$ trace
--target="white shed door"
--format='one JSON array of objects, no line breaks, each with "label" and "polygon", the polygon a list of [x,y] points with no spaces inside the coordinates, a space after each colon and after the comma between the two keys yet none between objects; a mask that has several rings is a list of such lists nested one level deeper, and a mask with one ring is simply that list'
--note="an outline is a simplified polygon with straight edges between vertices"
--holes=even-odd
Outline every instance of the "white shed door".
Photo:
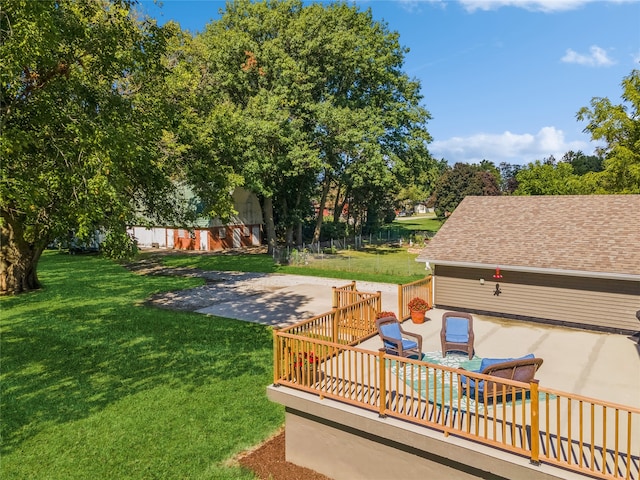
[{"label": "white shed door", "polygon": [[251,239],[252,245],[256,246],[259,245],[260,241],[259,242],[260,234],[260,227],[258,226],[253,226],[252,229],[252,234]]}]

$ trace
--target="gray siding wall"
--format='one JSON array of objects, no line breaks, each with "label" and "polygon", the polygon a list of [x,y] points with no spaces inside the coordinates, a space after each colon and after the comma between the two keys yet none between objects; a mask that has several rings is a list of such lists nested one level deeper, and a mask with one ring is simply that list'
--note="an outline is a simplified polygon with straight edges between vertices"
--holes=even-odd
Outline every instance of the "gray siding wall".
[{"label": "gray siding wall", "polygon": [[[494,270],[436,266],[434,272],[434,301],[435,305],[505,316],[520,317],[583,325],[614,330],[634,332],[640,330],[640,324],[634,313],[640,309],[640,282],[554,275],[537,274],[502,270],[503,278],[499,280],[493,279]],[[501,295],[494,295],[496,282],[500,285]],[[484,285],[479,281],[484,278]]]}]

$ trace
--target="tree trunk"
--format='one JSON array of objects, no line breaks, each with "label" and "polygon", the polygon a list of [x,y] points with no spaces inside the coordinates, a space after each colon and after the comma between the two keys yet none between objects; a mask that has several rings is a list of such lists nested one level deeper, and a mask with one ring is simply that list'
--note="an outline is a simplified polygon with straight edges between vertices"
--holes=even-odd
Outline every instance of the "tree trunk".
[{"label": "tree trunk", "polygon": [[312,243],[317,243],[320,237],[323,220],[325,204],[327,199],[330,188],[331,183],[330,179],[326,178],[324,183],[320,201],[316,223],[313,236]]},{"label": "tree trunk", "polygon": [[[336,195],[334,204],[333,221],[335,223],[337,223],[341,217],[342,212],[344,207],[344,202],[342,205],[340,202],[340,198],[341,186],[339,183],[336,190]],[[346,194],[345,197],[346,199]]]},{"label": "tree trunk", "polygon": [[21,222],[10,215],[4,210],[2,214],[3,221],[0,227],[0,295],[16,294],[37,289],[41,287],[40,283],[37,277],[37,265],[46,244],[44,240],[39,243],[28,243],[24,238],[25,233]]},{"label": "tree trunk", "polygon": [[296,226],[296,232],[297,244],[302,246],[303,242],[303,225],[301,221],[297,221]]},{"label": "tree trunk", "polygon": [[273,211],[273,199],[270,197],[264,197],[262,202],[264,219],[267,237],[268,247],[268,253],[273,255],[276,245],[276,238],[274,218]]},{"label": "tree trunk", "polygon": [[290,248],[293,247],[293,229],[290,218],[289,211],[289,206],[286,198],[284,198],[280,201],[281,215],[281,220],[284,219],[285,235],[284,234],[286,246]]},{"label": "tree trunk", "polygon": [[[350,194],[350,190],[347,186],[344,197],[341,203],[339,200],[339,193],[336,197],[336,202],[334,208],[334,222],[338,222],[342,216]],[[351,215],[351,205],[350,205],[347,212],[347,217],[346,219],[348,224],[348,220]]]},{"label": "tree trunk", "polygon": [[286,228],[286,234],[285,236],[286,240],[286,244],[289,248],[294,246],[294,230],[293,225],[287,225]]}]

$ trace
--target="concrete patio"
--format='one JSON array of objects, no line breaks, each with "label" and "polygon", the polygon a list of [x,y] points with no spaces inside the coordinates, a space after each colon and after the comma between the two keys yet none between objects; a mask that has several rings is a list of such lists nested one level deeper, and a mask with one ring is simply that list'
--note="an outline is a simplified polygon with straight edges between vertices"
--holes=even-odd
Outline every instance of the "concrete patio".
[{"label": "concrete patio", "polygon": [[[545,359],[536,376],[542,386],[611,402],[640,408],[640,346],[637,342],[637,337],[507,319],[474,315],[475,351],[477,356],[494,358],[517,357],[530,353]],[[413,324],[410,319],[403,323],[403,329],[421,334],[423,338],[423,352],[441,351],[440,339],[441,319],[445,310],[434,309],[427,312],[428,321],[422,324]],[[376,350],[382,346],[380,340],[375,337],[365,342],[360,346]]]},{"label": "concrete patio", "polygon": [[[640,346],[637,342],[638,337],[478,315],[474,315],[475,346],[476,356],[497,358],[518,357],[530,352],[545,360],[537,375],[542,386],[611,402],[640,408]],[[211,298],[209,305],[196,311],[204,314],[221,316],[270,325],[276,328],[284,327],[331,310],[332,287],[347,284],[346,280],[290,275],[221,273],[222,281],[178,293],[185,296],[194,295]],[[417,325],[408,320],[403,325],[405,329],[421,334],[423,338],[423,352],[441,351],[440,340],[441,317],[445,310],[433,309],[426,314],[430,321]],[[357,282],[358,291],[382,292],[383,310],[397,311],[397,284]],[[363,343],[362,347],[376,351],[381,345],[379,338],[375,337]]]}]

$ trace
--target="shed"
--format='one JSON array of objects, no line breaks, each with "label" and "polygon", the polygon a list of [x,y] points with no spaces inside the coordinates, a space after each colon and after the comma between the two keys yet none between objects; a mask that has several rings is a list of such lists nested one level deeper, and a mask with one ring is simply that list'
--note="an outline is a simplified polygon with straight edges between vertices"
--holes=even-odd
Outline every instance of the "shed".
[{"label": "shed", "polygon": [[217,251],[221,250],[246,248],[260,245],[262,241],[262,228],[263,220],[259,201],[256,195],[238,186],[231,194],[235,212],[226,223],[219,218],[200,217],[195,224],[189,227],[160,225],[152,227],[144,226],[133,226],[128,229],[129,233],[135,237],[139,246],[150,247],[171,248],[185,250]]},{"label": "shed", "polygon": [[568,196],[470,196],[465,198],[418,256],[417,261],[426,262],[433,272],[434,304],[439,307],[490,315],[587,327],[602,330],[630,333],[640,329],[635,313],[640,307],[640,195],[572,195]]}]

